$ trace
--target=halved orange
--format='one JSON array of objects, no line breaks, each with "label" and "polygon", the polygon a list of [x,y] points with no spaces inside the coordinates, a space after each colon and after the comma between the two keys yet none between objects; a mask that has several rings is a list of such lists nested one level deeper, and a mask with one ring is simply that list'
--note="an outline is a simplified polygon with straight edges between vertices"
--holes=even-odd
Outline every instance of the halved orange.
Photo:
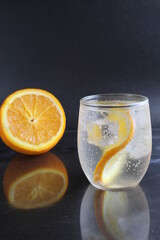
[{"label": "halved orange", "polygon": [[4,190],[6,196],[8,200],[9,204],[17,208],[26,209],[45,207],[54,203],[58,201],[62,198],[66,191],[68,186],[68,176],[67,171],[63,163],[59,158],[49,152],[38,156],[27,156],[21,155],[13,159],[9,164],[4,174],[3,182]]},{"label": "halved orange", "polygon": [[7,97],[3,103],[0,110],[0,127],[1,137],[5,144],[14,150],[21,153],[29,154],[33,155],[43,153],[49,151],[52,147],[56,145],[61,138],[65,130],[66,120],[64,111],[60,103],[57,98],[50,93],[46,91],[38,89],[24,89],[15,92]]},{"label": "halved orange", "polygon": [[122,111],[116,111],[116,110],[109,113],[108,120],[111,122],[117,123],[118,125],[118,137],[116,142],[105,147],[103,153],[104,151],[103,155],[96,166],[95,170],[94,171],[94,181],[101,184],[106,186],[110,184],[112,180],[114,180],[117,175],[120,171],[120,168],[122,168],[121,160],[126,157],[125,147],[126,147],[133,137],[134,133],[134,125],[133,120],[129,112],[121,110]]}]

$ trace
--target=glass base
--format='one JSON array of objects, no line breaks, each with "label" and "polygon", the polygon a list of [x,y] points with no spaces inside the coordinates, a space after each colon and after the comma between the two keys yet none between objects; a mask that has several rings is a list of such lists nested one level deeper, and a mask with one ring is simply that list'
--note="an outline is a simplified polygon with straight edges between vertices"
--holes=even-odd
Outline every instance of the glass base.
[{"label": "glass base", "polygon": [[93,184],[94,183],[90,183],[96,188],[104,191],[116,191],[114,192],[119,191],[123,191],[132,189],[137,187],[139,183],[138,183],[135,185],[126,186],[118,187],[105,187]]}]

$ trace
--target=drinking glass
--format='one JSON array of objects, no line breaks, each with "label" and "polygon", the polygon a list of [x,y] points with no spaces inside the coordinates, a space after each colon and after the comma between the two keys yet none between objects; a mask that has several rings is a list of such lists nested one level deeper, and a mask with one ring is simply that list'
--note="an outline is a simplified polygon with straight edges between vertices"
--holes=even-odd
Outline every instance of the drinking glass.
[{"label": "drinking glass", "polygon": [[85,97],[80,100],[79,118],[78,127],[78,152],[81,166],[86,176],[92,185],[100,189],[106,190],[109,189],[122,189],[137,186],[146,172],[150,161],[152,145],[152,137],[149,104],[148,98],[140,95],[132,94],[120,94],[106,94],[94,95]]}]

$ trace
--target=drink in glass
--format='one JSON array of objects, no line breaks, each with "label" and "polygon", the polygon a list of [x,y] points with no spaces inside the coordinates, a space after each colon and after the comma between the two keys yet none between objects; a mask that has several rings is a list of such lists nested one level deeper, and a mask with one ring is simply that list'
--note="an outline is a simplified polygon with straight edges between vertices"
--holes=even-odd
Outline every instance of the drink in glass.
[{"label": "drink in glass", "polygon": [[84,172],[91,184],[98,188],[105,190],[106,189],[121,189],[131,187],[135,187],[141,180],[147,170],[150,161],[152,144],[151,123],[148,99],[146,97],[134,94],[103,94],[101,95],[94,95],[82,98],[80,104],[78,130],[78,152],[81,166]]}]

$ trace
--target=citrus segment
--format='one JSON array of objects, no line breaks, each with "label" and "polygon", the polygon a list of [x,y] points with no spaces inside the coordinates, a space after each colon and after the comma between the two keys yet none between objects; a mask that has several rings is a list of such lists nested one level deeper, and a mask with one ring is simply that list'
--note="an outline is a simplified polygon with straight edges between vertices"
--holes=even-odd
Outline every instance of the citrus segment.
[{"label": "citrus segment", "polygon": [[106,163],[102,172],[102,178],[103,184],[107,186],[108,185],[112,185],[112,187],[114,186],[113,183],[114,179],[122,172],[125,166],[125,160],[127,156],[126,150],[124,149],[122,149],[122,150],[118,152],[112,157]]},{"label": "citrus segment", "polygon": [[16,92],[7,97],[2,106],[0,112],[1,114],[0,123],[2,139],[8,146],[17,151],[22,153],[29,154],[36,154],[43,153],[49,150],[56,145],[64,133],[66,120],[64,111],[60,103],[53,95],[46,91],[38,89],[25,89]]},{"label": "citrus segment", "polygon": [[[121,162],[117,153],[124,149],[131,140],[134,134],[134,125],[133,120],[131,116],[128,112],[120,111],[122,112],[116,112],[116,111],[110,114],[109,113],[108,119],[112,122],[118,123],[119,128],[118,133],[118,138],[116,142],[105,147],[104,149],[104,153],[102,157],[96,166],[94,173],[94,181],[102,184],[106,184],[110,182],[110,180],[115,178],[114,177],[119,173],[121,166]],[[125,157],[125,154],[120,154],[121,158]],[[115,161],[119,161],[119,163],[115,164]],[[111,163],[108,162],[111,160]]]},{"label": "citrus segment", "polygon": [[64,165],[60,159],[51,153],[47,153],[39,156],[30,157],[24,156],[19,156],[12,160],[9,164],[5,172],[3,181],[4,187],[4,191],[9,203],[17,208],[28,209],[42,207],[47,206],[56,202],[62,198],[67,189],[68,185],[68,178],[67,171]]}]

